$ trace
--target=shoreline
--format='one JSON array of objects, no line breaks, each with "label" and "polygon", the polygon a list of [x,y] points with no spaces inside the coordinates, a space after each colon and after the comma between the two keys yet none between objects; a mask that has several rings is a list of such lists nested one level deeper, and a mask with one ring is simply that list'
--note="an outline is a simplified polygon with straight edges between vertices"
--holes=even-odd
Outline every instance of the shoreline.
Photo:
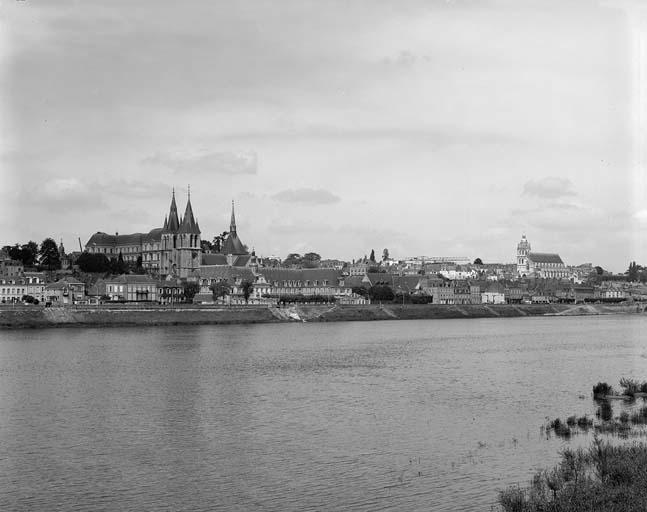
[{"label": "shoreline", "polygon": [[375,304],[371,305],[302,305],[278,308],[265,306],[218,306],[184,305],[178,306],[134,305],[70,306],[57,307],[19,306],[0,308],[0,329],[30,329],[60,327],[109,327],[187,325],[216,325],[235,324],[364,321],[390,320],[478,318],[505,318],[535,316],[582,316],[620,314],[643,314],[646,307],[642,304],[624,304],[616,305],[594,304],[558,304],[452,305]]}]

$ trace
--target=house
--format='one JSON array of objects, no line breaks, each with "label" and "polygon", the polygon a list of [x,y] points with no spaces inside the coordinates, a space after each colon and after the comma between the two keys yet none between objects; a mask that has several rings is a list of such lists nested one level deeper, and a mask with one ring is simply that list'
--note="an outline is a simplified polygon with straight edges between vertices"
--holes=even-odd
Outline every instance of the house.
[{"label": "house", "polygon": [[185,301],[184,288],[182,281],[176,278],[169,278],[157,282],[158,295],[158,299],[161,304],[171,304],[180,303]]},{"label": "house", "polygon": [[105,280],[105,295],[108,296],[110,301],[129,302],[157,302],[159,299],[157,282],[148,275],[130,274],[124,274],[112,279]]},{"label": "house", "polygon": [[85,283],[82,282],[70,276],[61,279],[53,283],[46,285],[44,291],[45,301],[57,305],[71,305],[85,300]]},{"label": "house", "polygon": [[503,304],[506,302],[505,293],[505,289],[500,283],[496,282],[491,282],[485,290],[485,291],[481,293],[481,302],[485,304]]}]

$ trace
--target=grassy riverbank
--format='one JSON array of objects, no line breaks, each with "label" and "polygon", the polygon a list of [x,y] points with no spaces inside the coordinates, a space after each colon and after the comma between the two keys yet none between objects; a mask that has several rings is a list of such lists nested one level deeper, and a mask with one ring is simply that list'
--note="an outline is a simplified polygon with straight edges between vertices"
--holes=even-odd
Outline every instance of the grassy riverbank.
[{"label": "grassy riverbank", "polygon": [[0,328],[33,328],[63,326],[110,326],[257,323],[290,322],[321,322],[422,319],[517,317],[528,316],[557,315],[592,315],[642,312],[641,305],[580,305],[558,304],[532,305],[387,305],[374,304],[363,306],[302,305],[285,308],[258,306],[236,306],[232,307],[212,306],[107,305],[92,307],[87,306],[55,307],[47,308],[39,306],[4,306],[0,308]]}]

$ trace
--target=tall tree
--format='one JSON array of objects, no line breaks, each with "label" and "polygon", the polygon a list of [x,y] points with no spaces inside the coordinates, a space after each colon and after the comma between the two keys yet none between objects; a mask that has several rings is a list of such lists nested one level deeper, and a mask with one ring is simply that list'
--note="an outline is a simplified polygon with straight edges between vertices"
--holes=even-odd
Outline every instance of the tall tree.
[{"label": "tall tree", "polygon": [[477,258],[475,259],[473,264],[476,265],[483,265],[483,263],[481,259],[482,258]]},{"label": "tall tree", "polygon": [[36,264],[38,257],[38,244],[35,242],[30,240],[28,243],[22,245],[20,253],[22,262],[26,266],[32,266]]},{"label": "tall tree", "polygon": [[639,270],[637,265],[635,261],[631,262],[630,261],[629,267],[627,273],[626,271],[628,281],[633,282],[638,281],[639,275]]},{"label": "tall tree", "polygon": [[241,288],[246,303],[248,303],[249,298],[251,295],[254,289],[254,284],[249,281],[245,281],[241,283]]},{"label": "tall tree", "polygon": [[385,261],[389,259],[389,252],[388,248],[384,248],[383,251],[382,257],[383,261]]},{"label": "tall tree", "polygon": [[372,249],[369,258],[371,262],[375,262],[375,253],[374,249]]},{"label": "tall tree", "polygon": [[61,268],[61,262],[57,244],[52,238],[46,238],[41,244],[39,252],[40,260],[40,265],[50,270],[57,270]]}]

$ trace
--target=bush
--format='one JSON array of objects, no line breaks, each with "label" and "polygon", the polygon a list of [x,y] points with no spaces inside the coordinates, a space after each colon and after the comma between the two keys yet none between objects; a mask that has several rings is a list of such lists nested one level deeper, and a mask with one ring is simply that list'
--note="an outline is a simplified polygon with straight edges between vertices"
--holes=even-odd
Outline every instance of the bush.
[{"label": "bush", "polygon": [[613,388],[605,382],[598,382],[597,384],[593,386],[593,392],[594,396],[604,396],[613,394]]},{"label": "bush", "polygon": [[620,385],[623,389],[623,395],[631,397],[635,397],[635,393],[640,392],[641,384],[637,380],[625,378],[620,379]]},{"label": "bush", "polygon": [[551,511],[555,512],[600,511],[629,512],[647,510],[647,470],[647,445],[641,444],[615,446],[595,438],[588,450],[565,450],[562,454],[560,463],[550,471],[541,471],[536,474],[528,488],[524,489],[515,486],[499,492],[498,500],[503,512],[528,512]]}]

